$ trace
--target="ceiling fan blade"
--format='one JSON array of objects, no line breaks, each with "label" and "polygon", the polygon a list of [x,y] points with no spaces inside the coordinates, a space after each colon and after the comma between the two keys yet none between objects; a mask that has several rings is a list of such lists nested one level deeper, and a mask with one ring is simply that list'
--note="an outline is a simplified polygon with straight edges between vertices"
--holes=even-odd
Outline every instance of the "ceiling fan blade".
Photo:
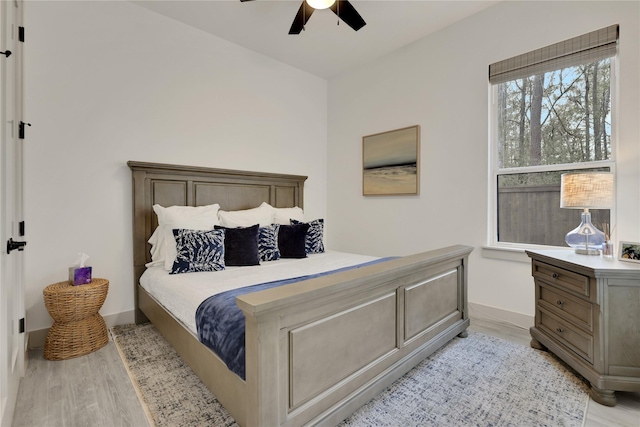
[{"label": "ceiling fan blade", "polygon": [[289,31],[289,34],[300,34],[315,9],[308,5],[306,1],[303,1],[293,22]]},{"label": "ceiling fan blade", "polygon": [[254,0],[240,0],[241,2],[252,1]]},{"label": "ceiling fan blade", "polygon": [[348,25],[356,31],[366,25],[366,23],[361,16],[355,9],[351,3],[347,0],[337,0],[330,8],[334,13]]}]

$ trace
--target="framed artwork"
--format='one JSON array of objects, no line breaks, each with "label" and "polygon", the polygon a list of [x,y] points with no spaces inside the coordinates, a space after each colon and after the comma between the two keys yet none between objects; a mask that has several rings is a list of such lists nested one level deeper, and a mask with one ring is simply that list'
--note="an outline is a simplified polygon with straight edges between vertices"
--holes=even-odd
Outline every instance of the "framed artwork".
[{"label": "framed artwork", "polygon": [[419,173],[420,127],[417,125],[400,129],[384,132],[363,137],[363,196],[384,195],[419,195]]},{"label": "framed artwork", "polygon": [[640,263],[640,243],[634,242],[624,242],[620,242],[619,259],[623,261],[627,261]]}]

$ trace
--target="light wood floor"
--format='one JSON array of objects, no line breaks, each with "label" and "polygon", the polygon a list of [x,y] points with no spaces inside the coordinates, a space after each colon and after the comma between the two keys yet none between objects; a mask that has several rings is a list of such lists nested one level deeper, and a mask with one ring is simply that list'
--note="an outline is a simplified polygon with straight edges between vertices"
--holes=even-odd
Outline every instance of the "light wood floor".
[{"label": "light wood floor", "polygon": [[137,396],[115,344],[111,339],[106,346],[99,350],[86,356],[60,361],[49,361],[44,359],[42,349],[30,351],[26,373],[20,384],[13,422],[13,427],[126,427],[149,427],[144,410]]},{"label": "light wood floor", "polygon": [[[103,349],[79,358],[62,361],[48,361],[43,359],[41,350],[31,350],[26,374],[21,383],[12,427],[29,427],[44,426],[48,427],[69,426],[113,427],[122,426],[143,427],[150,426],[114,344],[111,340]],[[590,400],[584,427],[640,427],[640,393],[617,392],[618,404],[612,408],[601,405]],[[473,319],[470,329],[527,346],[530,340],[528,330],[491,320]]]}]

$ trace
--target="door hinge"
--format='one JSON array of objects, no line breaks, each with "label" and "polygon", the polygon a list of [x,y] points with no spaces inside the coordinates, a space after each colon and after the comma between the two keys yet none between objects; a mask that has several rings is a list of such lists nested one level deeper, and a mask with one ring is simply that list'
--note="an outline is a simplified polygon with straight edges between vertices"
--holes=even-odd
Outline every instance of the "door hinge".
[{"label": "door hinge", "polygon": [[30,123],[26,123],[22,121],[20,121],[19,126],[19,139],[25,139],[25,125],[30,126],[32,125]]},{"label": "door hinge", "polygon": [[21,318],[19,321],[19,333],[24,333],[25,331],[25,318]]},{"label": "door hinge", "polygon": [[20,42],[24,42],[25,40],[25,29],[22,25],[21,27],[20,25],[18,33],[18,37]]},{"label": "door hinge", "polygon": [[19,235],[21,236],[25,236],[25,221],[20,221],[19,224]]}]

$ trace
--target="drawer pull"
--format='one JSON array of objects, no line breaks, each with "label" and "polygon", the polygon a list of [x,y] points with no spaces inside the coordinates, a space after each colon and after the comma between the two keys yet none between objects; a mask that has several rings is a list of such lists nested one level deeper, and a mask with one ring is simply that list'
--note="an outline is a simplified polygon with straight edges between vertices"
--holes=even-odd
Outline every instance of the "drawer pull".
[{"label": "drawer pull", "polygon": [[563,301],[559,300],[557,300],[556,303],[558,306],[562,307],[564,303]]},{"label": "drawer pull", "polygon": [[562,328],[556,328],[556,332],[560,333],[564,332]]},{"label": "drawer pull", "polygon": [[552,275],[552,277],[555,279],[557,279],[561,276],[557,273],[555,271]]}]

